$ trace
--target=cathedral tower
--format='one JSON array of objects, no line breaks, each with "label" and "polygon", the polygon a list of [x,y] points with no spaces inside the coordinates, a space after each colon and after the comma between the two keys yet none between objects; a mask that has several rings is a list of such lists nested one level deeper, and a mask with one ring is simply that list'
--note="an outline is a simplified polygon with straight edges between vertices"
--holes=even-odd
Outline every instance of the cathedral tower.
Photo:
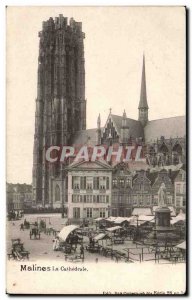
[{"label": "cathedral tower", "polygon": [[62,170],[60,166],[47,166],[45,159],[45,149],[52,145],[70,145],[71,139],[75,132],[81,130],[86,129],[86,111],[85,88],[84,51],[84,39],[85,35],[82,31],[82,23],[76,22],[71,18],[69,24],[67,20],[63,15],[59,15],[54,21],[52,17],[47,21],[43,23],[42,31],[39,32],[39,39],[38,77],[35,122],[34,148],[33,153],[33,198],[34,204],[39,204],[44,206],[50,202],[51,195],[50,178],[62,177]]},{"label": "cathedral tower", "polygon": [[147,99],[146,82],[145,65],[145,56],[143,56],[143,67],[142,72],[141,85],[140,100],[138,109],[139,111],[139,116],[138,120],[140,121],[143,126],[144,127],[148,121],[148,108]]}]

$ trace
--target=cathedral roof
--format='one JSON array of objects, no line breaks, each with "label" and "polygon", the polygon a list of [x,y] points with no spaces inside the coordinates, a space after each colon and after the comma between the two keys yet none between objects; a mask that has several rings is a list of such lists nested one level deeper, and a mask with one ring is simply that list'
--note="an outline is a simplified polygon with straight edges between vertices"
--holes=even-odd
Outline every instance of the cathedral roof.
[{"label": "cathedral roof", "polygon": [[[96,134],[97,128],[92,128],[94,129],[89,129],[77,131],[73,136],[72,140],[72,144],[81,145],[88,144],[92,145],[96,145],[97,143],[96,138]],[[104,128],[101,128],[101,132],[102,130]]]},{"label": "cathedral roof", "polygon": [[148,121],[144,129],[145,141],[146,143],[155,141],[163,136],[164,136],[165,139],[174,138],[182,138],[185,136],[186,130],[186,121],[185,116],[176,116],[178,117],[165,118],[156,120]]},{"label": "cathedral roof", "polygon": [[[126,118],[127,122],[127,126],[129,127],[129,132],[130,136],[137,138],[142,137],[144,136],[143,132],[143,128],[141,124],[138,120],[135,120],[130,118]],[[120,135],[122,124],[122,122],[123,116],[114,115],[112,114],[111,116],[114,123],[115,123],[118,132]]]}]

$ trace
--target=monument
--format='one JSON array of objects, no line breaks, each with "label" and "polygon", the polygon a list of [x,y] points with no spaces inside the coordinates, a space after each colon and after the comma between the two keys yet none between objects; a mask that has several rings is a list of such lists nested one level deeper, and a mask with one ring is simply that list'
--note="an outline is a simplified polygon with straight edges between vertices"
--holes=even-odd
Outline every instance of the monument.
[{"label": "monument", "polygon": [[162,183],[159,189],[158,194],[158,198],[159,206],[155,211],[155,222],[156,226],[155,230],[158,231],[169,231],[171,230],[170,226],[171,212],[169,208],[167,206],[167,199],[166,188],[164,183]]}]

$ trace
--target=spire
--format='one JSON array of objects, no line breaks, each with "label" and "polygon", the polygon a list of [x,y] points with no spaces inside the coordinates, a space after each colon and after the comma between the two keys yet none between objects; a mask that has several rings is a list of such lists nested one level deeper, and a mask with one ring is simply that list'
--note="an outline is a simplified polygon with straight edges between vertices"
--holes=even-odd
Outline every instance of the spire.
[{"label": "spire", "polygon": [[97,119],[97,128],[100,129],[101,125],[101,123],[100,112],[99,115]]},{"label": "spire", "polygon": [[141,86],[140,98],[139,107],[138,106],[139,110],[141,108],[147,108],[148,110],[147,98],[146,85],[146,81],[145,66],[145,57],[143,53],[143,66],[142,71]]}]

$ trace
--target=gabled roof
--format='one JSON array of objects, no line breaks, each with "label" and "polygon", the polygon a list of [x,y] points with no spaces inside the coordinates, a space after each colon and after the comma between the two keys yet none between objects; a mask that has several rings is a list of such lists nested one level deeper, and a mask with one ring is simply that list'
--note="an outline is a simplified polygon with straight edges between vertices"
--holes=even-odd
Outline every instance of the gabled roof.
[{"label": "gabled roof", "polygon": [[[94,129],[89,129],[77,131],[76,134],[75,132],[72,138],[72,145],[76,144],[77,145],[82,145],[87,144],[96,145],[97,143],[96,138],[96,134],[97,128],[92,128]],[[101,133],[103,129],[104,128],[101,128]]]},{"label": "gabled roof", "polygon": [[155,120],[149,121],[148,122],[145,127],[144,130],[145,142],[151,142],[161,138],[163,135],[165,139],[174,138],[178,138],[176,137],[182,138],[185,136],[186,132],[186,120],[185,116],[176,116],[178,117],[173,117]]},{"label": "gabled roof", "polygon": [[70,169],[70,170],[74,168],[83,169],[90,169],[94,170],[94,168],[99,169],[97,168],[102,169],[107,169],[112,170],[111,166],[104,160],[98,160],[91,162],[93,161],[88,161],[83,160],[76,162],[72,162],[67,168],[66,166],[66,170]]},{"label": "gabled roof", "polygon": [[[127,126],[129,127],[129,133],[131,137],[137,138],[144,137],[144,133],[143,128],[141,124],[138,120],[135,120],[130,118],[126,118],[127,122]],[[120,135],[121,131],[122,123],[123,116],[121,116],[110,114],[111,118],[114,123],[115,126],[117,130],[119,135]]]}]

